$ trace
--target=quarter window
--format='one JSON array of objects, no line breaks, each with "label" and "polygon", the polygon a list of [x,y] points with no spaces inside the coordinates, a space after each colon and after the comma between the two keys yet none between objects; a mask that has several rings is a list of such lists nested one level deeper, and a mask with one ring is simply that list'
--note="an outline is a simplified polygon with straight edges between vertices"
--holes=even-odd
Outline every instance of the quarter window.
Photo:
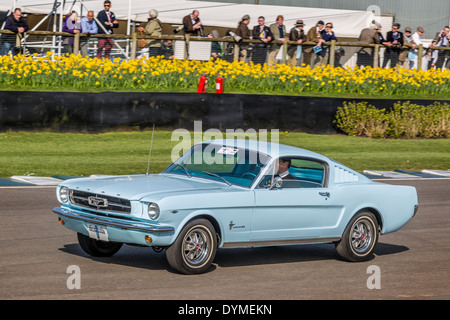
[{"label": "quarter window", "polygon": [[302,159],[291,159],[291,165],[289,169],[290,174],[296,178],[300,183],[300,187],[309,188],[320,188],[324,186],[325,170],[324,165],[320,162],[310,160]]}]

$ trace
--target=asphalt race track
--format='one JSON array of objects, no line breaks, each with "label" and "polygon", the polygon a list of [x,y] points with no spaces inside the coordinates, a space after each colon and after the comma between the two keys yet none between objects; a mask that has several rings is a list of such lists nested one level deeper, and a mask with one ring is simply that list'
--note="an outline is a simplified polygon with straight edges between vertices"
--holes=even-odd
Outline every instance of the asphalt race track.
[{"label": "asphalt race track", "polygon": [[[157,253],[149,248],[125,246],[112,258],[93,258],[85,254],[79,247],[75,233],[61,226],[51,209],[58,205],[55,195],[55,187],[0,187],[0,299],[12,300],[83,299],[106,299],[223,300],[240,299],[249,300],[336,299],[429,299],[448,300],[450,296],[450,200],[448,194],[450,187],[450,179],[419,179],[386,180],[387,183],[414,185],[419,193],[419,212],[407,225],[398,232],[381,237],[374,260],[361,263],[351,263],[340,261],[332,244],[236,249],[219,249],[213,267],[205,274],[193,276],[181,275],[173,272],[166,261],[165,252]],[[69,288],[74,266],[79,270],[79,288]],[[379,285],[370,289],[370,283]],[[379,276],[374,282],[373,275]]]}]

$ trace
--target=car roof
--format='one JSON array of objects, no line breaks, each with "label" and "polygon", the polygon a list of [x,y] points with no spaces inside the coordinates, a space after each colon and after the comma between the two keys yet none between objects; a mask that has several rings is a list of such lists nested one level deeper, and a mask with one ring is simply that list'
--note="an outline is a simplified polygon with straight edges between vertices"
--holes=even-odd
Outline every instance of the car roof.
[{"label": "car roof", "polygon": [[291,156],[308,157],[315,158],[324,161],[331,161],[328,157],[322,155],[308,150],[292,146],[271,142],[255,140],[239,139],[218,139],[214,140],[211,140],[199,142],[202,143],[214,144],[237,148],[244,148],[252,151],[264,153],[274,158]]}]

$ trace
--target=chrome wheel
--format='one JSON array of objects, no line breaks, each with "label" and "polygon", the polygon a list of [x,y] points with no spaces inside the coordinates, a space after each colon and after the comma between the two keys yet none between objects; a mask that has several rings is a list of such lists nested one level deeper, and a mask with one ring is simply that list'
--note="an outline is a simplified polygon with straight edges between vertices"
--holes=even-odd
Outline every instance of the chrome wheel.
[{"label": "chrome wheel", "polygon": [[379,228],[378,221],[374,214],[370,212],[360,212],[353,217],[347,226],[340,241],[336,242],[336,248],[339,255],[346,260],[351,261],[366,261],[371,258],[378,241],[379,235]]},{"label": "chrome wheel", "polygon": [[184,258],[187,263],[191,265],[198,265],[203,263],[209,254],[209,249],[210,245],[209,234],[204,230],[197,228],[186,234],[183,244],[183,250]]},{"label": "chrome wheel", "polygon": [[181,230],[179,235],[173,244],[166,249],[166,257],[171,267],[180,272],[186,274],[198,274],[206,271],[211,265],[216,253],[217,247],[217,236],[214,228],[210,221],[201,218],[190,222]]},{"label": "chrome wheel", "polygon": [[361,219],[354,225],[351,236],[351,245],[354,251],[360,254],[365,252],[371,246],[374,232],[372,223],[366,219]]}]

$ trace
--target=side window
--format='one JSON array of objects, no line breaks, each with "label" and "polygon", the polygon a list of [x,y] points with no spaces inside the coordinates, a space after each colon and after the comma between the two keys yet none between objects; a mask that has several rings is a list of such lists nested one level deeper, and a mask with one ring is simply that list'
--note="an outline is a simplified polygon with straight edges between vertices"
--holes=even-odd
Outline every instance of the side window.
[{"label": "side window", "polygon": [[294,177],[299,181],[301,187],[306,188],[321,188],[324,186],[325,172],[325,166],[320,162],[315,161],[307,159],[297,159],[293,158],[291,161],[291,165],[289,169],[290,174]]},{"label": "side window", "polygon": [[281,158],[272,165],[268,173],[264,178],[259,185],[259,188],[269,188],[274,182],[274,176],[279,176],[282,180],[281,188],[323,188],[325,183],[326,166],[323,163],[309,159],[293,158]]}]

